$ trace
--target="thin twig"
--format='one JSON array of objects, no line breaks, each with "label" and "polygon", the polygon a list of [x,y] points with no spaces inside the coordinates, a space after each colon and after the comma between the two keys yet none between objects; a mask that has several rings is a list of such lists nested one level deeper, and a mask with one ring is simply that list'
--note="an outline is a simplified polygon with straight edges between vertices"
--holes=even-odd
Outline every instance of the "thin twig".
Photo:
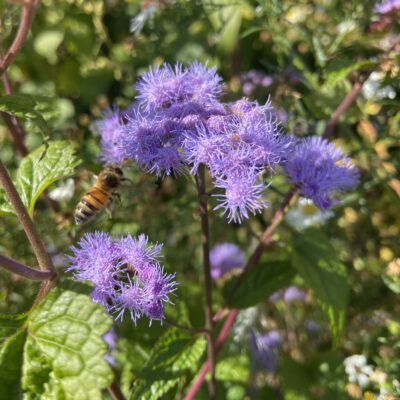
[{"label": "thin twig", "polygon": [[327,124],[325,128],[324,135],[325,138],[328,138],[332,136],[334,132],[334,128],[336,125],[339,119],[344,113],[347,109],[351,107],[357,98],[361,91],[365,81],[366,81],[372,72],[372,70],[358,77],[353,86],[351,91],[347,95],[339,105],[336,110]]},{"label": "thin twig", "polygon": [[[238,314],[238,310],[234,309],[229,314],[221,330],[215,343],[215,356],[219,353],[229,334]],[[211,364],[208,359],[203,365],[198,374],[194,384],[192,386],[186,395],[184,400],[193,400],[200,389],[204,381],[207,374],[210,370]]]},{"label": "thin twig", "polygon": [[33,269],[14,260],[0,254],[0,266],[4,268],[10,272],[14,274],[22,276],[31,280],[38,281],[51,280],[56,276],[50,271],[42,271]]},{"label": "thin twig", "polygon": [[22,202],[20,197],[8,173],[1,160],[0,161],[0,184],[4,187],[5,191],[26,234],[37,259],[39,266],[42,271],[51,271],[55,276],[57,275],[52,263],[51,259],[45,247],[43,242],[36,229],[25,207]]},{"label": "thin twig", "polygon": [[20,51],[24,44],[29,33],[39,1],[35,0],[24,4],[22,10],[20,22],[18,30],[13,42],[2,60],[0,60],[0,76],[4,74],[4,73]]},{"label": "thin twig", "polygon": [[[11,136],[19,154],[24,157],[28,154],[28,150],[25,143],[25,133],[22,126],[19,122],[18,119],[5,112],[1,112],[0,115],[1,115],[11,134]],[[4,90],[7,95],[12,95],[12,86],[8,76],[7,72],[5,71],[2,77],[2,79]]]},{"label": "thin twig", "polygon": [[177,328],[191,333],[198,334],[210,334],[210,332],[208,329],[202,328],[191,327],[182,325],[170,319],[167,318],[162,321],[166,324],[172,327],[176,327]]},{"label": "thin twig", "polygon": [[214,324],[213,323],[212,300],[212,283],[209,253],[210,253],[209,234],[208,207],[208,197],[206,193],[205,176],[205,168],[202,164],[199,169],[198,176],[196,176],[196,183],[198,194],[201,223],[202,235],[203,259],[204,285],[206,305],[205,303],[205,327],[208,331],[207,338],[207,346],[208,360],[210,364],[211,372],[211,378],[209,382],[209,395],[211,399],[215,399],[216,393],[215,364],[215,354],[212,333]]}]

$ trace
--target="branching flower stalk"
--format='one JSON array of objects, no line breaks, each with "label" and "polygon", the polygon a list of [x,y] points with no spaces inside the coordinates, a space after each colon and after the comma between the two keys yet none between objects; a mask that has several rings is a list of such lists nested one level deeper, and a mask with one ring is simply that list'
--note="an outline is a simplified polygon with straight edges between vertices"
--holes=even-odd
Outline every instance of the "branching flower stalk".
[{"label": "branching flower stalk", "polygon": [[42,271],[36,270],[20,263],[12,259],[0,254],[0,266],[12,273],[26,278],[31,280],[38,281],[50,280],[54,278],[54,273],[50,271]]},{"label": "branching flower stalk", "polygon": [[[288,193],[281,205],[274,214],[269,225],[262,234],[258,245],[251,255],[246,265],[241,274],[238,278],[236,284],[232,289],[230,295],[231,299],[240,286],[247,271],[257,266],[262,254],[264,250],[271,242],[276,229],[282,221],[290,205],[299,194],[299,189],[294,186]],[[327,123],[323,137],[327,138],[333,135],[334,128],[340,117],[344,113],[352,106],[360,93],[366,78],[364,77],[356,80],[351,90],[339,105],[331,118]],[[235,322],[239,311],[233,308],[229,313],[215,343],[215,356],[218,354],[226,341]],[[198,374],[196,379],[183,400],[193,400],[200,389],[206,377],[212,366],[208,359],[202,366]],[[225,311],[221,309],[216,312],[214,318],[214,322]]]},{"label": "branching flower stalk", "polygon": [[5,54],[4,58],[0,59],[0,76],[2,76],[10,65],[11,65],[15,58],[22,48],[26,40],[30,30],[35,14],[41,0],[32,0],[30,1],[25,1],[23,5],[19,27],[16,35],[11,45]]}]

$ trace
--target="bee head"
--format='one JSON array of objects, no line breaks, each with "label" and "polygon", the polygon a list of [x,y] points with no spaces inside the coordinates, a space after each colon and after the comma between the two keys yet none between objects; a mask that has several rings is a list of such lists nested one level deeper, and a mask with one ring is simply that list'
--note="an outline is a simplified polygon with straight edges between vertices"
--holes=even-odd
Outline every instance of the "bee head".
[{"label": "bee head", "polygon": [[114,165],[108,165],[99,175],[98,179],[100,180],[102,186],[106,187],[105,188],[110,190],[118,188],[120,184],[123,177],[123,171],[118,166]]}]

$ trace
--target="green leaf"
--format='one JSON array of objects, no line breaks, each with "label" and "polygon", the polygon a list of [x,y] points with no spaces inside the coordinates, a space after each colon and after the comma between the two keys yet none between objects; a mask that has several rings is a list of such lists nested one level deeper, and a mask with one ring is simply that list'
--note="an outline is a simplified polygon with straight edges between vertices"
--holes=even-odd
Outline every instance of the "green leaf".
[{"label": "green leaf", "polygon": [[22,366],[23,350],[26,338],[26,331],[19,331],[5,341],[0,349],[0,400],[17,399],[21,397],[21,381],[20,383]]},{"label": "green leaf", "polygon": [[393,292],[398,295],[399,293],[400,295],[400,277],[398,276],[382,275],[382,279],[385,285]]},{"label": "green leaf", "polygon": [[336,343],[343,329],[344,323],[344,313],[347,305],[349,289],[347,279],[346,269],[343,263],[339,259],[335,250],[326,236],[318,230],[311,229],[300,235],[293,238],[293,251],[292,258],[293,264],[308,286],[313,289],[315,294],[321,302],[324,310],[327,314],[330,322],[332,335]]},{"label": "green leaf", "polygon": [[112,326],[112,320],[104,311],[102,307],[93,303],[88,295],[82,294],[81,285],[72,285],[63,289],[54,289],[31,314],[28,321],[28,336],[25,347],[22,384],[26,399],[38,399],[45,400],[70,399],[91,400],[102,399],[101,391],[110,385],[113,379],[113,372],[104,357],[108,350],[107,346],[101,338]]},{"label": "green leaf", "polygon": [[51,130],[48,125],[46,121],[42,116],[38,109],[40,109],[40,101],[36,98],[30,95],[26,94],[13,94],[0,97],[0,110],[11,114],[17,117],[29,120],[33,122],[37,125],[44,135],[49,136],[51,135]]},{"label": "green leaf", "polygon": [[[22,160],[16,176],[15,183],[17,189],[25,206],[31,216],[33,215],[34,207],[37,200],[41,193],[49,186],[56,181],[74,173],[74,168],[80,163],[74,154],[74,149],[71,145],[64,141],[49,141],[47,151],[45,144],[38,148]],[[0,206],[0,214],[13,214],[13,209],[9,203],[4,201]]]},{"label": "green leaf", "polygon": [[290,262],[286,261],[272,261],[272,262],[260,265],[246,272],[240,285],[235,292],[234,297],[230,300],[230,294],[232,289],[236,284],[237,278],[231,280],[223,287],[223,294],[230,307],[242,309],[247,308],[266,300],[271,294],[284,287],[289,285],[295,275],[295,271],[291,266]]},{"label": "green leaf", "polygon": [[236,2],[233,2],[229,0],[222,0],[214,1],[215,0],[206,2],[206,9],[211,9],[214,11],[208,15],[214,27],[219,33],[218,48],[223,52],[229,54],[234,50],[238,41],[243,18],[251,18],[253,13],[252,7],[244,0],[240,0]]},{"label": "green leaf", "polygon": [[36,35],[33,46],[36,52],[47,59],[50,63],[54,64],[57,60],[57,50],[60,45],[64,39],[64,32],[55,30],[45,30]]},{"label": "green leaf", "polygon": [[19,331],[24,324],[26,320],[27,316],[26,314],[4,314],[0,313],[0,344],[4,342],[8,337],[14,334]]},{"label": "green leaf", "polygon": [[130,399],[147,399],[155,400],[163,397],[165,393],[177,384],[182,376],[196,368],[198,362],[204,353],[206,346],[206,340],[202,337],[198,338],[175,329],[171,329],[163,335],[155,345],[148,361],[143,369],[140,373],[140,377],[132,394]]},{"label": "green leaf", "polygon": [[217,380],[221,381],[234,382],[245,384],[247,384],[250,376],[250,369],[249,360],[247,355],[242,354],[242,355],[228,357],[218,362],[216,369],[216,376]]},{"label": "green leaf", "polygon": [[[324,85],[328,90],[333,89],[336,85],[347,77],[351,73],[355,71],[367,70],[375,67],[377,63],[367,60],[365,60],[355,63],[351,60],[344,61],[346,62],[341,61],[341,64],[337,65],[338,66],[332,66],[328,73],[326,81]],[[336,68],[332,70],[332,67]]]}]

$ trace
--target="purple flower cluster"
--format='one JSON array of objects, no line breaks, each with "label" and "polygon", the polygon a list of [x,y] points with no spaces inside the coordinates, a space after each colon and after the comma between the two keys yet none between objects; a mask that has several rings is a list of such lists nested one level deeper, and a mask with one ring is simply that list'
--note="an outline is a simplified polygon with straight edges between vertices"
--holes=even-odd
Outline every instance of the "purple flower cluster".
[{"label": "purple flower cluster", "polygon": [[249,339],[251,351],[252,358],[256,365],[260,368],[264,369],[273,374],[276,370],[278,362],[278,351],[282,343],[282,339],[278,331],[273,330],[265,334],[260,334],[259,332],[253,331],[250,335]]},{"label": "purple flower cluster", "polygon": [[335,145],[320,137],[307,137],[298,142],[294,149],[293,153],[289,156],[284,168],[291,182],[299,187],[302,195],[307,198],[311,199],[317,206],[323,210],[329,209],[337,202],[334,197],[336,193],[351,190],[358,184],[359,176],[357,169],[352,165],[351,160],[342,153]]},{"label": "purple flower cluster", "polygon": [[231,103],[220,102],[223,91],[222,80],[217,74],[215,68],[209,68],[195,61],[187,67],[177,64],[173,67],[167,64],[151,69],[141,77],[136,85],[138,93],[135,102],[125,113],[111,112],[96,125],[101,134],[102,158],[105,162],[121,163],[126,160],[134,161],[142,168],[159,176],[186,173],[197,174],[200,164],[207,167],[216,191],[214,197],[217,203],[214,209],[219,210],[229,221],[239,223],[267,207],[265,196],[271,175],[275,173],[278,165],[284,165],[291,180],[302,188],[303,195],[312,198],[320,208],[329,208],[333,203],[330,197],[334,191],[350,189],[357,183],[357,174],[340,152],[327,142],[317,138],[301,141],[296,147],[293,137],[284,134],[270,101],[263,105],[244,99]]},{"label": "purple flower cluster", "polygon": [[214,246],[210,253],[210,257],[211,275],[214,280],[221,278],[225,274],[233,269],[238,268],[243,268],[245,264],[245,254],[239,247],[234,244],[230,243],[224,243]]},{"label": "purple flower cluster", "polygon": [[123,156],[118,147],[124,133],[123,124],[121,119],[121,115],[118,109],[112,110],[109,109],[104,115],[103,119],[96,122],[94,126],[95,131],[99,133],[101,138],[101,147],[102,151],[99,158],[102,162],[107,163],[122,164],[123,160]]},{"label": "purple flower cluster", "polygon": [[381,4],[377,4],[374,9],[375,12],[382,14],[388,14],[393,12],[400,11],[400,0],[386,0]]},{"label": "purple flower cluster", "polygon": [[274,293],[270,296],[270,301],[274,302],[283,299],[284,302],[288,304],[295,302],[305,302],[307,297],[307,293],[303,290],[296,286],[291,286],[287,288],[286,289],[280,290]]},{"label": "purple flower cluster", "polygon": [[273,81],[273,77],[262,72],[258,70],[251,70],[247,72],[240,75],[240,79],[241,79],[243,95],[247,96],[251,96],[255,91],[259,87],[266,88],[272,85]]},{"label": "purple flower cluster", "polygon": [[175,274],[165,274],[158,260],[162,245],[150,245],[145,235],[140,235],[137,239],[130,236],[123,237],[118,241],[112,240],[108,234],[103,232],[93,232],[85,235],[79,242],[77,247],[70,247],[73,255],[68,257],[70,265],[66,271],[73,271],[75,279],[83,281],[89,281],[96,286],[92,294],[92,299],[96,302],[102,304],[106,310],[116,315],[116,319],[122,320],[125,312],[129,313],[133,322],[145,315],[151,320],[162,320],[164,316],[164,303],[170,302],[169,296],[176,290]]}]

